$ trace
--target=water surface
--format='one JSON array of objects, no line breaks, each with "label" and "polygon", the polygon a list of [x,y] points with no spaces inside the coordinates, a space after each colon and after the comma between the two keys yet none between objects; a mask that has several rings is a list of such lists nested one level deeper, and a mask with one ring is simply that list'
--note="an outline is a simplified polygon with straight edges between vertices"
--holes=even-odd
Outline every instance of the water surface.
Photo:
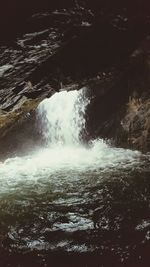
[{"label": "water surface", "polygon": [[103,266],[110,267],[115,266],[142,267],[149,266],[150,230],[150,181],[150,158],[148,154],[144,155],[140,152],[114,147],[102,140],[92,140],[87,144],[83,144],[81,136],[86,130],[85,114],[89,99],[85,97],[85,89],[78,92],[62,92],[42,102],[37,111],[37,117],[41,125],[40,129],[42,137],[45,141],[45,146],[23,157],[10,158],[0,164],[0,266],[24,267],[29,266],[75,266]]}]

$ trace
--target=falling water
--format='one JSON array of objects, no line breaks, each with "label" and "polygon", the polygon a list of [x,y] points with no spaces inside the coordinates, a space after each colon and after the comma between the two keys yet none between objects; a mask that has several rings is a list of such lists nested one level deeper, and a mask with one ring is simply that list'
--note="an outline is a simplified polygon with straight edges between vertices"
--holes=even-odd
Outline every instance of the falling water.
[{"label": "falling water", "polygon": [[41,125],[41,130],[44,137],[48,145],[70,145],[75,146],[79,144],[82,136],[81,135],[85,129],[85,116],[86,108],[89,103],[89,99],[85,97],[86,92],[86,88],[81,89],[83,90],[78,91],[74,91],[66,92],[68,91],[63,91],[59,93],[55,93],[51,98],[45,100],[39,105],[38,110],[38,114],[40,115]]},{"label": "falling water", "polygon": [[[14,259],[14,266],[25,266],[21,263],[31,261],[31,253],[34,252],[35,258],[34,266],[50,266],[56,251],[62,255],[75,255],[87,253],[97,253],[98,262],[103,261],[107,263],[103,265],[108,267],[107,262],[108,258],[120,263],[129,258],[139,241],[139,250],[135,253],[139,254],[141,246],[145,245],[149,237],[149,233],[146,227],[150,227],[149,215],[149,192],[148,188],[149,180],[148,164],[144,156],[138,151],[113,147],[101,139],[91,140],[87,145],[83,140],[86,133],[86,113],[87,107],[90,101],[86,87],[79,91],[64,91],[54,94],[51,98],[43,100],[37,109],[37,118],[40,132],[45,144],[39,149],[22,157],[9,158],[4,162],[0,164],[0,229],[1,259],[5,259],[10,256],[9,263]],[[136,234],[136,241],[129,238]],[[93,228],[97,222],[99,230]],[[88,259],[83,266],[88,266]]]},{"label": "falling water", "polygon": [[91,140],[87,146],[82,141],[82,135],[86,133],[86,122],[85,117],[86,109],[91,100],[87,96],[87,89],[84,88],[79,91],[69,91],[71,92],[64,91],[56,93],[51,97],[42,101],[37,110],[37,117],[39,122],[41,134],[44,139],[46,145],[38,150],[27,156],[7,159],[1,166],[0,171],[1,177],[5,176],[15,180],[16,181],[22,179],[22,175],[26,175],[28,179],[37,179],[44,172],[51,173],[65,168],[67,169],[85,170],[88,168],[92,170],[95,169],[104,169],[112,167],[125,168],[137,162],[141,155],[141,153],[137,151],[132,151],[128,149],[115,148],[108,144],[103,139]]}]

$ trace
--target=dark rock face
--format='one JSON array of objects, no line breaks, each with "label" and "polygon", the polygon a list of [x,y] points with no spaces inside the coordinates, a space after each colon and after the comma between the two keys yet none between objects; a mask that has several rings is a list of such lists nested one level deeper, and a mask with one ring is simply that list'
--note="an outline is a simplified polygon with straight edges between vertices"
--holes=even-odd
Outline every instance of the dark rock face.
[{"label": "dark rock face", "polygon": [[[89,136],[111,138],[120,146],[131,147],[145,150],[149,150],[149,87],[150,61],[149,57],[150,49],[150,26],[149,5],[148,1],[117,1],[62,1],[27,1],[23,3],[17,0],[12,3],[3,0],[0,18],[1,30],[0,63],[0,135],[2,144],[8,143],[9,138],[19,134],[18,127],[23,124],[27,115],[32,113],[42,99],[65,87],[73,89],[78,89],[86,85],[91,89],[92,100],[88,110],[87,119],[87,127]],[[30,131],[34,131],[33,127],[29,127]],[[8,24],[8,19],[13,23]]]},{"label": "dark rock face", "polygon": [[149,56],[150,40],[148,36],[131,55],[126,63],[128,63],[120,67],[118,72],[105,72],[105,78],[101,78],[92,84],[90,85],[93,91],[94,99],[89,107],[88,118],[88,127],[90,135],[94,135],[96,137],[103,136],[101,137],[111,139],[120,146],[133,148],[145,151],[149,151],[150,147],[150,98],[150,81],[149,77],[150,73]]}]

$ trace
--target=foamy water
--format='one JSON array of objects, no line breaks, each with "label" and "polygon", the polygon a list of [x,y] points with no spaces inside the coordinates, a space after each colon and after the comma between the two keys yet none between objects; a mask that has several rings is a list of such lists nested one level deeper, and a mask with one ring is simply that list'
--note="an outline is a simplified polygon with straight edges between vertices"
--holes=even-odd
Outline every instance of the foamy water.
[{"label": "foamy water", "polygon": [[87,170],[95,171],[103,170],[107,170],[110,168],[125,168],[137,164],[141,157],[141,153],[137,151],[133,151],[125,149],[112,147],[101,139],[92,141],[86,145],[81,141],[82,132],[86,130],[86,126],[85,115],[87,106],[91,100],[86,97],[86,88],[82,88],[84,90],[67,92],[65,91],[57,93],[50,98],[43,101],[39,106],[37,110],[37,115],[40,122],[41,132],[46,144],[46,146],[38,150],[27,156],[21,157],[10,158],[0,165],[0,181],[4,183],[7,189],[15,183],[24,179],[36,181],[41,177],[50,177],[48,176],[65,170],[66,174],[71,170],[75,170],[79,172],[83,172]]},{"label": "foamy water", "polygon": [[[71,253],[88,254],[86,265],[88,265],[89,255],[96,252],[98,256],[98,262],[106,261],[115,257],[115,262],[121,263],[134,255],[140,255],[146,243],[149,252],[149,234],[150,226],[149,209],[150,205],[149,192],[149,159],[137,151],[113,147],[110,143],[101,139],[91,140],[85,145],[82,137],[86,135],[86,111],[90,100],[87,96],[86,88],[79,91],[57,93],[50,98],[43,101],[37,109],[37,117],[39,128],[44,145],[26,156],[9,158],[0,164],[0,238],[1,260],[10,257],[8,263],[11,267],[12,259],[16,259],[15,267],[24,262],[30,263],[31,255],[35,255],[36,262],[35,266],[41,266],[42,261],[45,266],[50,266],[53,261],[53,253],[57,257],[56,251],[65,256]],[[20,260],[15,257],[18,252]]]},{"label": "foamy water", "polygon": [[86,88],[81,89],[83,90],[77,91],[69,91],[71,92],[63,91],[55,94],[50,98],[43,101],[39,106],[37,110],[40,122],[41,132],[44,138],[46,143],[50,146],[54,145],[54,146],[62,144],[67,146],[70,145],[74,147],[80,145],[81,134],[85,130],[86,126],[85,116],[86,108],[90,101],[86,96]]},{"label": "foamy water", "polygon": [[108,145],[102,140],[95,140],[89,147],[83,146],[76,147],[70,146],[54,146],[50,148],[45,148],[38,151],[29,156],[21,157],[17,157],[8,159],[0,165],[0,172],[2,178],[2,175],[9,176],[11,173],[11,177],[15,177],[20,174],[29,174],[33,176],[37,174],[46,169],[51,173],[66,168],[66,170],[73,169],[81,170],[82,171],[87,168],[92,169],[105,169],[111,167],[125,167],[129,164],[134,164],[140,160],[141,154],[140,152],[136,151],[127,150],[119,148],[114,148]]}]

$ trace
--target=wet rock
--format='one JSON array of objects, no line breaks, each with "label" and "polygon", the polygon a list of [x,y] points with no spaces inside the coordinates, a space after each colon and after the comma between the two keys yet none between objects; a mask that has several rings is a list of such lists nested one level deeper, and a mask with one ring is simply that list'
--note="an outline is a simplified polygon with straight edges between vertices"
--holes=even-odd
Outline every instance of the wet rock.
[{"label": "wet rock", "polygon": [[18,95],[18,96],[11,95],[13,96],[9,96],[6,100],[1,106],[2,110],[5,111],[10,111],[11,109],[12,108],[16,105],[21,98],[22,97]]},{"label": "wet rock", "polygon": [[[115,1],[115,5],[109,1],[66,1],[51,1],[51,5],[48,1],[38,4],[33,0],[29,3],[25,3],[21,4],[16,0],[15,3],[9,5],[10,9],[6,12],[8,16],[1,15],[0,22],[4,22],[2,25],[6,26],[7,16],[12,17],[12,24],[8,27],[4,27],[1,36],[3,42],[0,48],[0,58],[1,62],[0,73],[0,137],[4,145],[4,136],[8,142],[6,135],[11,136],[10,132],[14,129],[15,135],[21,120],[22,128],[24,119],[28,113],[34,111],[37,105],[43,98],[51,96],[55,92],[67,88],[67,90],[79,89],[83,86],[88,86],[91,90],[92,99],[87,114],[87,125],[88,135],[86,139],[93,137],[97,137],[112,138],[117,145],[135,148],[149,150],[149,114],[147,110],[149,107],[149,68],[150,64],[149,55],[149,39],[148,39],[150,20],[147,7],[147,1],[140,3],[140,1],[132,3],[128,1],[122,6],[119,1]],[[138,101],[141,101],[137,111],[129,111],[129,105],[136,106]],[[14,7],[19,7],[20,12],[16,16]],[[133,91],[137,92],[137,97],[133,96]],[[7,5],[4,3],[4,10],[7,11]]]},{"label": "wet rock", "polygon": [[149,99],[144,101],[137,99],[132,98],[129,103],[130,109],[128,109],[127,113],[122,123],[123,130],[127,133],[128,141],[130,147],[137,149],[146,151],[149,150],[150,144],[150,101]]},{"label": "wet rock", "polygon": [[125,65],[119,68],[118,71],[111,70],[105,71],[105,76],[101,73],[99,73],[97,78],[88,83],[91,89],[92,99],[91,103],[89,106],[87,126],[90,136],[97,137],[101,136],[103,138],[113,139],[116,145],[145,151],[149,151],[150,147],[149,134],[149,110],[150,96],[149,92],[150,84],[149,74],[150,76],[149,59],[149,37],[147,37],[131,55]]},{"label": "wet rock", "polygon": [[133,149],[137,149],[145,151],[149,151],[150,147],[150,89],[149,91],[150,85],[150,81],[149,76],[150,72],[149,63],[150,40],[149,37],[144,40],[141,45],[132,55],[132,61],[130,71],[132,72],[128,76],[128,86],[130,90],[130,94],[127,102],[125,108],[125,112],[121,122],[120,132],[124,134],[127,145]]},{"label": "wet rock", "polygon": [[0,67],[0,78],[2,78],[5,73],[12,68],[13,68],[13,66],[8,64],[9,65],[4,65]]}]

